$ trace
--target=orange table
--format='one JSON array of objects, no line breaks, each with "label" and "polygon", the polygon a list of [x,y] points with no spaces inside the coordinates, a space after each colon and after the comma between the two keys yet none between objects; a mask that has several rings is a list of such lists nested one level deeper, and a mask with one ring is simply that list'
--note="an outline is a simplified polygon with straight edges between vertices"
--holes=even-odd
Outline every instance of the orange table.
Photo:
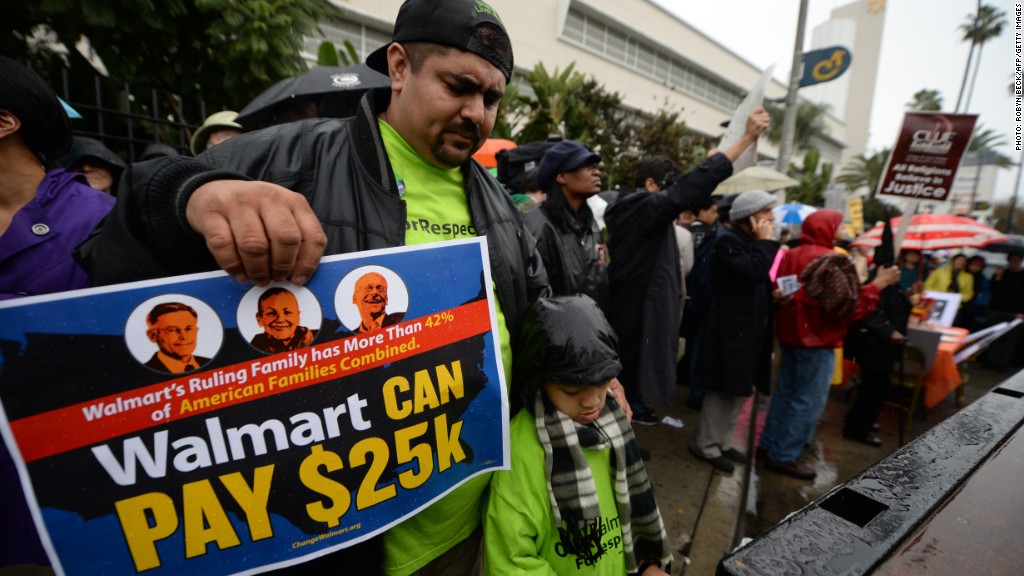
[{"label": "orange table", "polygon": [[963,382],[957,366],[953,359],[961,341],[969,334],[969,330],[958,328],[930,327],[928,328],[946,333],[939,345],[934,362],[931,369],[926,375],[923,382],[925,395],[924,402],[926,408],[933,408],[945,399],[949,393],[957,389]]}]

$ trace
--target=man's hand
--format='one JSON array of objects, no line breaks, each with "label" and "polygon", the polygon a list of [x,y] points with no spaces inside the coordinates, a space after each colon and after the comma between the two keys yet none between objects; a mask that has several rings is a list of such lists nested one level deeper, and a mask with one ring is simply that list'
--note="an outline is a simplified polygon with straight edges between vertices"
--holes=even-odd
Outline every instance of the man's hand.
[{"label": "man's hand", "polygon": [[752,219],[752,226],[753,232],[757,240],[769,240],[773,238],[774,234],[774,229],[772,221],[765,218]]},{"label": "man's hand", "polygon": [[905,341],[905,337],[902,333],[895,329],[890,336],[890,342],[897,345],[901,344]]},{"label": "man's hand", "polygon": [[652,565],[645,569],[644,572],[639,576],[670,576],[663,569],[656,565]]},{"label": "man's hand", "polygon": [[628,402],[627,402],[623,387],[617,378],[612,378],[610,382],[609,388],[616,400],[622,408],[626,415],[628,420],[631,421],[633,417],[633,412]]},{"label": "man's hand", "polygon": [[900,269],[896,266],[890,266],[888,267],[879,267],[876,272],[876,276],[873,282],[879,289],[883,289],[900,281]]},{"label": "man's hand", "polygon": [[748,116],[745,132],[742,137],[723,152],[723,153],[731,162],[735,162],[747,147],[754,143],[758,138],[770,125],[770,117],[767,111],[763,107],[759,107]]},{"label": "man's hand", "polygon": [[770,116],[763,106],[756,108],[748,117],[744,136],[750,136],[755,141],[770,125]]},{"label": "man's hand", "polygon": [[194,190],[186,208],[186,218],[191,227],[206,240],[207,246],[220,267],[240,282],[251,280],[256,286],[287,279],[298,285],[304,285],[316,268],[326,246],[327,239],[320,222],[304,197],[275,184],[255,181],[221,180],[207,183]]}]

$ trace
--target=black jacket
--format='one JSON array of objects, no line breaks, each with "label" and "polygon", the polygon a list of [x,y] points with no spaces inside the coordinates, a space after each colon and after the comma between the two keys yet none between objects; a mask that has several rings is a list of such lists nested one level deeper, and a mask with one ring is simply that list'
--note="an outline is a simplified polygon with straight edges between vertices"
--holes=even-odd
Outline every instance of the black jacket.
[{"label": "black jacket", "polygon": [[912,304],[900,285],[896,284],[883,289],[880,294],[878,306],[868,316],[850,325],[844,347],[846,356],[855,361],[866,370],[879,371],[887,371],[892,369],[895,362],[898,358],[899,346],[891,343],[891,336],[894,330],[906,335]]},{"label": "black jacket", "polygon": [[655,193],[640,191],[623,195],[607,208],[605,215],[608,231],[610,291],[611,303],[608,318],[619,337],[619,353],[624,362],[639,365],[638,384],[641,392],[663,402],[670,402],[674,391],[678,344],[681,290],[678,249],[673,222],[681,211],[710,196],[719,182],[731,175],[732,165],[723,154],[715,154],[674,182],[668,189]]},{"label": "black jacket", "polygon": [[764,393],[770,393],[771,358],[774,330],[773,326],[770,270],[780,244],[772,240],[754,240],[741,230],[723,227],[719,232],[711,257],[711,306],[707,321],[707,330],[698,361],[699,379],[707,389],[720,391],[736,396],[751,396],[754,386]]},{"label": "black jacket", "polygon": [[[549,200],[523,214],[525,225],[537,242],[537,250],[545,264],[553,295],[560,296],[584,294],[592,298],[603,311],[607,312],[608,292],[607,256],[600,229],[586,203],[577,214],[571,214],[567,207]],[[562,214],[552,214],[552,210],[561,210]]]},{"label": "black jacket", "polygon": [[[124,175],[118,204],[98,233],[80,248],[80,254],[96,285],[218,269],[202,238],[188,226],[183,213],[189,195],[202,184],[219,179],[253,179],[272,182],[304,195],[318,216],[329,241],[324,254],[328,255],[404,245],[407,213],[379,132],[377,115],[387,107],[391,92],[386,89],[367,92],[355,117],[294,122],[244,134],[208,150],[195,159],[167,158],[136,164]],[[478,235],[487,237],[493,283],[511,335],[517,335],[520,318],[531,301],[548,293],[546,272],[536,252],[534,239],[525,231],[520,213],[502,187],[474,160],[462,166],[470,215]]]}]

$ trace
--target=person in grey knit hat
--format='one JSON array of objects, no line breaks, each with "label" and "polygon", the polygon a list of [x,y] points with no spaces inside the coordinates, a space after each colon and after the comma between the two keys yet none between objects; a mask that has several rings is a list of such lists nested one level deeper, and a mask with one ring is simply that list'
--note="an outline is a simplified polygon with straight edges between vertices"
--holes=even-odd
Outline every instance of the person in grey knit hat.
[{"label": "person in grey knit hat", "polygon": [[746,463],[749,456],[733,447],[731,442],[738,412],[755,387],[766,394],[770,392],[771,358],[774,332],[772,318],[772,283],[769,273],[780,244],[773,240],[773,196],[762,190],[744,192],[734,201],[729,211],[734,226],[723,231],[715,244],[711,259],[711,306],[707,322],[708,328],[698,355],[698,378],[706,391],[696,431],[689,448],[693,454],[724,473],[732,472],[736,463]]},{"label": "person in grey knit hat", "polygon": [[734,223],[763,210],[774,206],[776,199],[773,195],[761,190],[752,190],[739,195],[733,203],[729,211],[730,218]]}]

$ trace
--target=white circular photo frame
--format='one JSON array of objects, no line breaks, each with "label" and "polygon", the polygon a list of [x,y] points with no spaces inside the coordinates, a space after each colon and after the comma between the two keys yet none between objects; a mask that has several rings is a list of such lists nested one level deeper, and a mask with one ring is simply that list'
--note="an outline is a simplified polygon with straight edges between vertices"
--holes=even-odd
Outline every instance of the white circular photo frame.
[{"label": "white circular photo frame", "polygon": [[273,288],[284,288],[293,294],[298,302],[301,316],[299,325],[315,331],[320,331],[323,319],[323,314],[320,302],[308,288],[285,282],[279,282],[260,287],[254,287],[247,292],[240,301],[236,312],[236,319],[240,334],[249,344],[255,336],[264,332],[263,328],[258,324],[256,316],[260,296],[266,291]]},{"label": "white circular photo frame", "polygon": [[385,313],[404,313],[408,311],[409,303],[409,296],[408,289],[403,279],[395,272],[385,267],[374,265],[370,265],[357,268],[345,275],[340,282],[335,292],[334,301],[335,311],[342,325],[351,331],[356,331],[362,323],[358,308],[352,301],[353,291],[357,280],[368,273],[377,273],[384,277],[388,284],[388,304]]},{"label": "white circular photo frame", "polygon": [[147,317],[155,306],[166,303],[182,303],[196,311],[198,334],[194,355],[199,357],[214,358],[219,351],[223,342],[224,332],[223,323],[213,308],[200,299],[189,295],[172,293],[159,295],[146,300],[137,306],[128,317],[124,331],[126,346],[135,359],[144,365],[151,360],[158,349],[157,344],[151,341],[147,334],[148,330]]}]

